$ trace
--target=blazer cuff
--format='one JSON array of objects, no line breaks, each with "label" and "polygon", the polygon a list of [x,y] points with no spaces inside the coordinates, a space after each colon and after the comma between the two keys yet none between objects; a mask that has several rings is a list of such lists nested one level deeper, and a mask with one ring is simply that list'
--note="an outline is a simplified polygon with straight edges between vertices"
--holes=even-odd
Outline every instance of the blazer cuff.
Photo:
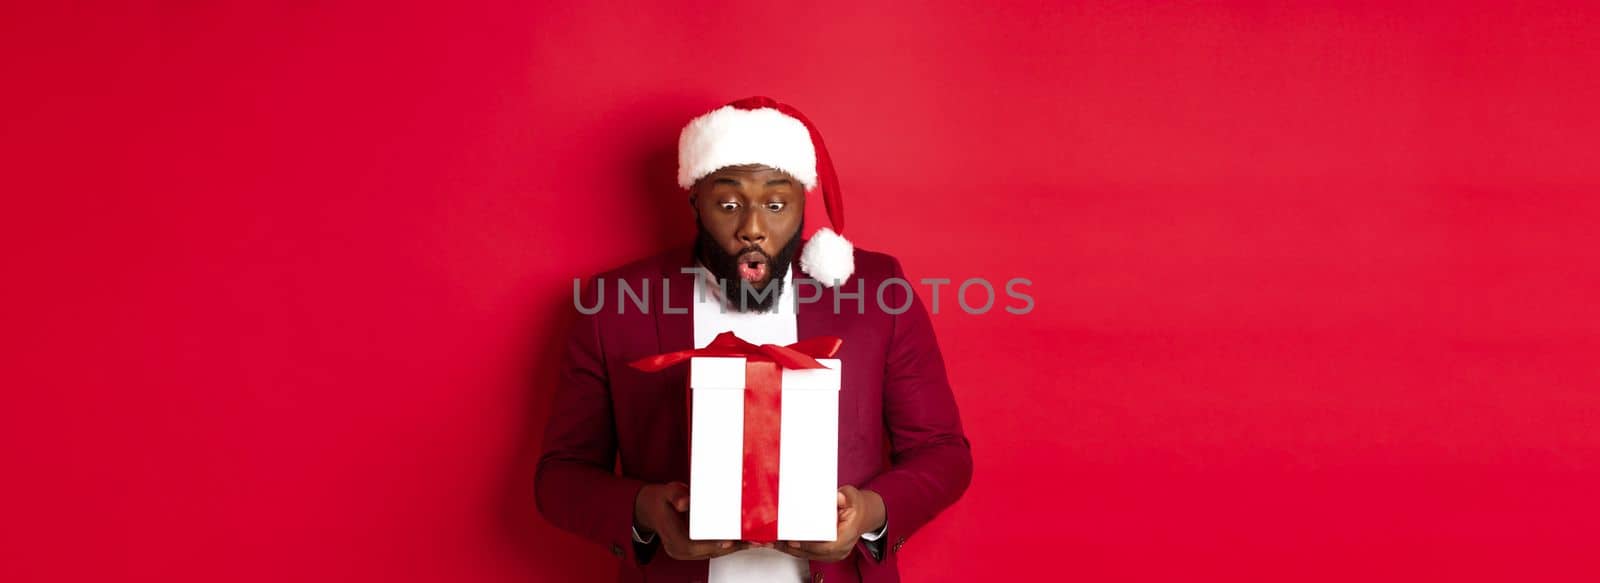
[{"label": "blazer cuff", "polygon": [[881,541],[885,560],[893,553],[898,553],[909,535],[926,523],[930,513],[926,511],[923,497],[914,478],[910,478],[905,471],[892,470],[875,477],[862,487],[877,493],[884,501],[886,518]]}]

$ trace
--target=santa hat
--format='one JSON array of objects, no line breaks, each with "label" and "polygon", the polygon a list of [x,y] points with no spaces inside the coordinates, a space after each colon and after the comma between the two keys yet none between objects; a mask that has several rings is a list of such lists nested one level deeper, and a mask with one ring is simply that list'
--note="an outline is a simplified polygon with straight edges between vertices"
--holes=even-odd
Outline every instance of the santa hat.
[{"label": "santa hat", "polygon": [[841,285],[854,271],[853,245],[841,235],[844,228],[842,199],[836,174],[819,132],[797,109],[767,97],[758,96],[739,100],[695,118],[685,127],[680,135],[678,181],[681,188],[689,189],[700,179],[724,167],[751,164],[761,164],[784,171],[800,181],[808,191],[819,187],[832,228],[822,227],[806,242],[800,258],[801,269],[825,286]]}]

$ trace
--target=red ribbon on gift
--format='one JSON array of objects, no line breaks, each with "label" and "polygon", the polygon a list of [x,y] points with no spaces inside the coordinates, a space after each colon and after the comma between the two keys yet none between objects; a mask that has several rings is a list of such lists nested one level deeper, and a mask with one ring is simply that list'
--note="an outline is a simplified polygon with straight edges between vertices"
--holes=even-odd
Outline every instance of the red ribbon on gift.
[{"label": "red ribbon on gift", "polygon": [[772,344],[755,345],[738,337],[730,331],[720,333],[706,347],[660,354],[630,362],[629,366],[647,372],[656,372],[694,357],[742,357],[746,359],[741,515],[741,539],[755,542],[772,542],[777,540],[778,485],[781,418],[781,389],[782,369],[812,369],[827,368],[815,359],[833,357],[842,345],[842,338],[829,336],[815,337],[784,346]]}]

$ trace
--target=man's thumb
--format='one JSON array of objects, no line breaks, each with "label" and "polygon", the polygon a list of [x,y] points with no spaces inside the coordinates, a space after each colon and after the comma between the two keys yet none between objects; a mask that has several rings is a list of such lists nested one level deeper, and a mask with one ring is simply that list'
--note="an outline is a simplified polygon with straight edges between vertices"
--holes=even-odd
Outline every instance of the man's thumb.
[{"label": "man's thumb", "polygon": [[689,504],[688,486],[681,482],[672,482],[668,484],[670,490],[668,499],[677,512],[687,512]]},{"label": "man's thumb", "polygon": [[852,500],[856,498],[859,492],[856,487],[847,484],[839,488],[837,498],[837,506],[840,508],[847,508],[852,506]]}]

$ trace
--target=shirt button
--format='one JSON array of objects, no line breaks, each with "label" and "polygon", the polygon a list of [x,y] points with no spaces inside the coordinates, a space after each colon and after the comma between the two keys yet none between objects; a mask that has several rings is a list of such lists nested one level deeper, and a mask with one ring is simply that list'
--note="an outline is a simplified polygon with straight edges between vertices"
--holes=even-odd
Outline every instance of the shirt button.
[{"label": "shirt button", "polygon": [[893,548],[894,551],[899,552],[901,548],[905,542],[905,538],[901,536],[896,543]]},{"label": "shirt button", "polygon": [[619,545],[613,544],[610,549],[612,554],[620,558],[624,556],[624,551]]}]

